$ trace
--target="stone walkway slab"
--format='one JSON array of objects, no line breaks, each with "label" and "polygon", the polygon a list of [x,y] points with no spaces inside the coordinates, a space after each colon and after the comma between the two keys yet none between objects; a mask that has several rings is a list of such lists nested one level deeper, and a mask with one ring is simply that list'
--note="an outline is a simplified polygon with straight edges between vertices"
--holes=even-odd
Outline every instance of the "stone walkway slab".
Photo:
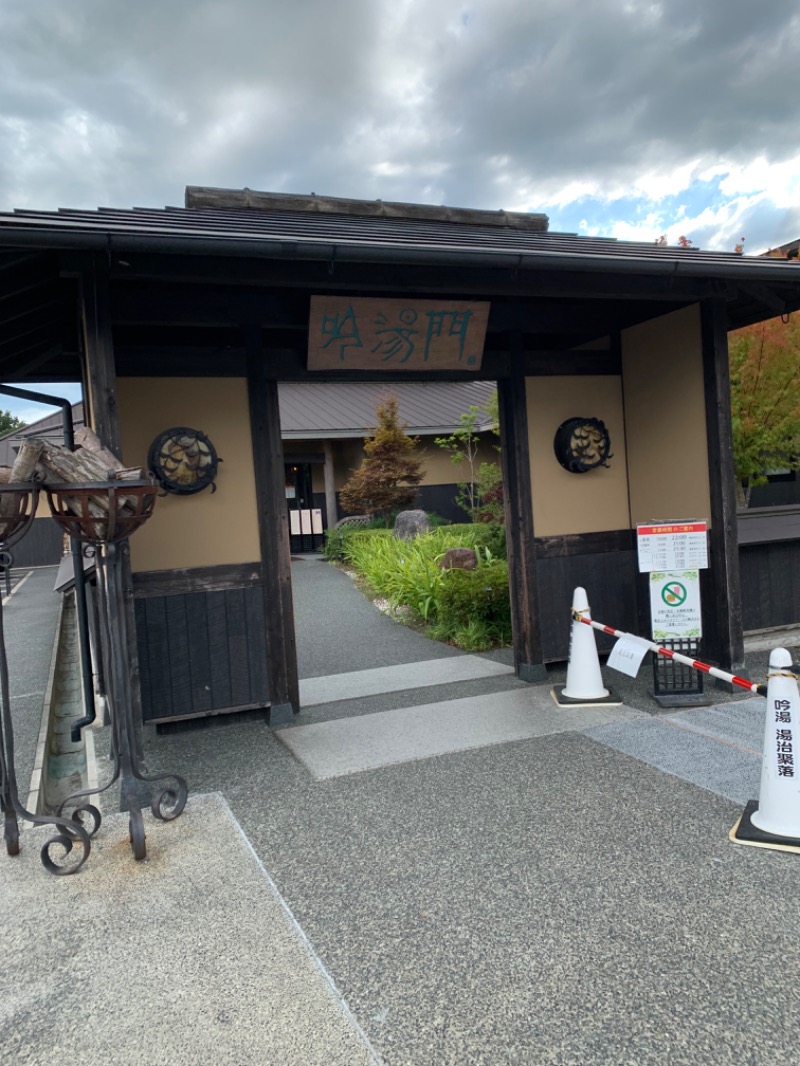
[{"label": "stone walkway slab", "polygon": [[661,770],[738,803],[745,804],[759,794],[762,756],[765,700],[758,698],[630,722],[618,722],[585,731],[588,737]]},{"label": "stone walkway slab", "polygon": [[300,703],[303,708],[350,699],[354,699],[399,691],[511,674],[514,667],[474,655],[464,655],[452,658],[437,659],[304,679],[300,679]]},{"label": "stone walkway slab", "polygon": [[598,724],[636,719],[644,713],[625,707],[579,708],[559,709],[546,689],[527,687],[495,694],[465,698],[277,730],[276,734],[318,781],[405,762],[567,731],[583,730]]},{"label": "stone walkway slab", "polygon": [[146,814],[148,858],[137,864],[130,853],[126,814],[105,818],[85,866],[73,876],[58,878],[46,872],[39,862],[38,849],[53,831],[37,829],[22,833],[22,853],[17,859],[0,858],[0,914],[4,931],[0,968],[0,1040],[2,1061],[21,1066],[49,1066],[57,1061],[82,1066],[165,1063],[186,1066],[376,1066],[377,1057],[219,793],[190,798],[185,813],[173,823],[159,823]]}]

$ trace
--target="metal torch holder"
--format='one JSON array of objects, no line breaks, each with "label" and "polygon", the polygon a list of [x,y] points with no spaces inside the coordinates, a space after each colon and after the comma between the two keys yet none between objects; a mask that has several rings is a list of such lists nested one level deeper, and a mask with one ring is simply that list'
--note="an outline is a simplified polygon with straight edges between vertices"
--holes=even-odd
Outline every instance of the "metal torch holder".
[{"label": "metal torch holder", "polygon": [[[158,488],[150,481],[115,481],[44,486],[53,518],[71,537],[95,547],[106,656],[108,667],[108,690],[113,743],[113,773],[107,785],[75,793],[63,802],[55,815],[39,815],[28,811],[20,804],[14,766],[14,745],[10,706],[8,670],[0,606],[0,726],[0,780],[7,852],[13,856],[19,852],[18,816],[37,824],[52,824],[59,832],[41,848],[42,862],[52,874],[71,874],[80,869],[91,851],[91,842],[102,821],[99,809],[86,801],[120,781],[122,807],[129,811],[129,832],[133,856],[138,860],[146,857],[145,830],[139,798],[139,784],[162,786],[150,791],[150,805],[154,816],[162,820],[176,819],[185,807],[188,793],[186,782],[176,774],[145,775],[138,756],[128,661],[128,631],[123,574],[123,543],[152,516]],[[33,485],[1,485],[0,490],[0,551],[8,548],[25,536],[35,514],[40,487]],[[64,851],[55,862],[50,848],[57,843]],[[64,863],[77,843],[81,853]]]}]

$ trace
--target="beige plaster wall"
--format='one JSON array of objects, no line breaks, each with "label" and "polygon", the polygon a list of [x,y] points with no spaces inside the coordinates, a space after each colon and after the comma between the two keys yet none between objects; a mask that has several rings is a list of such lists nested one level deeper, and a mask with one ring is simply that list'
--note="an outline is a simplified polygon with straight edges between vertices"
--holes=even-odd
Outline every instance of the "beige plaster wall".
[{"label": "beige plaster wall", "polygon": [[[627,488],[626,450],[621,380],[614,376],[527,377],[526,389],[535,536],[550,536],[630,528]],[[600,468],[581,474],[570,473],[561,466],[555,457],[553,442],[556,429],[566,419],[579,416],[600,418],[610,433],[612,456],[608,468]]]},{"label": "beige plaster wall", "polygon": [[709,475],[703,376],[700,307],[695,305],[631,328],[622,332],[622,364],[627,436],[631,510],[633,524],[651,519],[708,519],[710,515]]},{"label": "beige plaster wall", "polygon": [[[429,438],[422,438],[417,455],[422,459],[424,472],[423,485],[438,485],[458,483],[466,478],[466,466],[453,464],[448,453],[434,445]],[[362,440],[333,440],[335,483],[338,492],[360,465],[364,457]],[[500,455],[492,446],[496,439],[492,437],[481,442],[475,467],[482,462],[500,462]],[[321,465],[314,465],[312,469],[313,488],[316,493],[324,490],[323,469]],[[307,450],[314,451],[323,451],[323,444],[320,440]],[[285,442],[286,450],[295,451],[292,442]]]},{"label": "beige plaster wall", "polygon": [[145,466],[149,445],[160,432],[172,426],[188,426],[206,432],[221,458],[215,494],[209,488],[193,496],[168,495],[158,499],[152,519],[130,539],[132,568],[136,572],[250,562],[260,558],[260,553],[247,389],[245,379],[121,378],[116,382],[123,463],[129,466]]},{"label": "beige plaster wall", "polygon": [[332,440],[334,460],[334,476],[336,492],[340,490],[360,465],[364,457],[363,444],[362,440]]}]

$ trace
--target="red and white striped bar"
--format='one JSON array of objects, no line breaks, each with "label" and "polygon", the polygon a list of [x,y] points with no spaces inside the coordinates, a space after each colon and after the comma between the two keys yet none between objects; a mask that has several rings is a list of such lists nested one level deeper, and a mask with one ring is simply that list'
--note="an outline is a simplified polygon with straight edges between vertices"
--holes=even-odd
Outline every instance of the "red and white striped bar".
[{"label": "red and white striped bar", "polygon": [[[673,659],[697,670],[763,697],[767,696],[767,686],[763,684],[758,684],[711,666],[698,660],[694,660],[677,652],[661,647],[645,638],[635,637],[637,641],[644,642],[654,652],[666,658]],[[595,621],[579,612],[573,611],[572,615],[573,619],[581,622],[595,629],[618,638],[633,637],[634,635],[618,630]]]}]

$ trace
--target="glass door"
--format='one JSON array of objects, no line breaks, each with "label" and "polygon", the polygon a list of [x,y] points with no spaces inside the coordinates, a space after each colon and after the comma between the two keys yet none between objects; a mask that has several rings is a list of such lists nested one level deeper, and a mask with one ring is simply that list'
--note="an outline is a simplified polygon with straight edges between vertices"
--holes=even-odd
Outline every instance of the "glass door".
[{"label": "glass door", "polygon": [[320,550],[323,542],[323,534],[321,510],[314,507],[311,466],[310,462],[285,464],[285,491],[289,517],[290,547],[293,554]]}]

